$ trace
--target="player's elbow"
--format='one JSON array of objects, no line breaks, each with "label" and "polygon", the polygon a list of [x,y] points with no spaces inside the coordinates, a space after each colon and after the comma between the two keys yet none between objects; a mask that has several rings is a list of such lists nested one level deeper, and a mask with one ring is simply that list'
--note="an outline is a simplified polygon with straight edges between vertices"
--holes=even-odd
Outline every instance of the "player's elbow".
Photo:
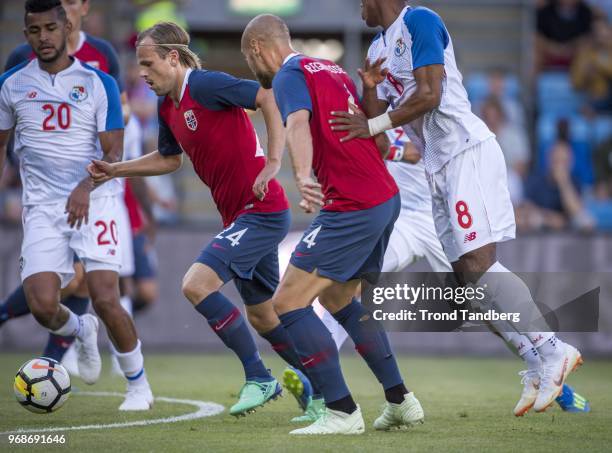
[{"label": "player's elbow", "polygon": [[166,158],[166,161],[168,173],[176,171],[182,167],[183,162],[183,158],[182,154],[178,154],[180,155],[173,155]]}]

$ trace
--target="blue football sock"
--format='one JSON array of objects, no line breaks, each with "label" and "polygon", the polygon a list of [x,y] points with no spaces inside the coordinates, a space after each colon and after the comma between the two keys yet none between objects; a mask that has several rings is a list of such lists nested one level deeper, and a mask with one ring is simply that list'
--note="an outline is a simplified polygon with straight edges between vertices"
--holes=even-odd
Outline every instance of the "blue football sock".
[{"label": "blue football sock", "polygon": [[[294,344],[286,330],[282,324],[280,324],[275,328],[268,332],[261,334],[261,337],[268,341],[276,353],[286,362],[291,366],[299,370],[308,377],[308,372],[302,364],[295,348]],[[315,384],[311,381],[311,384],[313,388],[313,393],[315,397],[322,394]]]},{"label": "blue football sock", "polygon": [[326,403],[326,405],[350,396],[350,392],[344,380],[341,370],[337,348],[330,333],[311,307],[299,309],[280,315],[281,322],[292,339],[299,357],[311,381],[322,393]]},{"label": "blue football sock", "polygon": [[243,364],[246,380],[260,381],[264,382],[273,379],[260,357],[252,336],[239,309],[232,304],[224,295],[218,292],[214,292],[207,297],[194,308],[204,316],[215,333],[219,336],[226,346],[235,352]]},{"label": "blue football sock", "polygon": [[[75,340],[76,337],[62,336],[51,333],[50,332],[47,344],[43,352],[43,356],[53,359],[60,362],[66,352]],[[74,313],[79,316],[87,313],[89,304],[89,298],[72,295],[62,300],[61,303],[71,310]]]},{"label": "blue football sock", "polygon": [[30,311],[22,284],[10,294],[0,306],[0,326],[6,321],[10,319],[20,317],[29,314]]},{"label": "blue football sock", "polygon": [[357,300],[353,299],[351,303],[333,315],[346,331],[355,343],[355,348],[364,359],[386,391],[400,385],[403,389],[403,381],[389,343],[387,335],[382,326]]}]

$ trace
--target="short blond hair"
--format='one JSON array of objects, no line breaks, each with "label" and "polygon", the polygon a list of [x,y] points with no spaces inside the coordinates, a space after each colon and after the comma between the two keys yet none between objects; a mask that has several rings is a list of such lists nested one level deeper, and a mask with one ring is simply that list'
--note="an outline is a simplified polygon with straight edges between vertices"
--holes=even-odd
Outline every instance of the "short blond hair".
[{"label": "short blond hair", "polygon": [[157,53],[161,58],[165,58],[173,49],[178,52],[180,64],[184,66],[195,69],[201,69],[201,60],[193,51],[189,49],[190,37],[188,33],[178,24],[171,22],[158,22],[153,26],[139,33],[137,39],[137,46],[142,45],[142,41],[149,37],[153,42]]}]

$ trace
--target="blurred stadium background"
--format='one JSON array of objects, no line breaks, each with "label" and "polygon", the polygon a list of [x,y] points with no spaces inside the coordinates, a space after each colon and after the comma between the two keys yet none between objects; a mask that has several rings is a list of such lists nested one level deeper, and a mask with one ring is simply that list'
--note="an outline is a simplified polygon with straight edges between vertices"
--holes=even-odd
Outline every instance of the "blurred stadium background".
[{"label": "blurred stadium background", "polygon": [[[504,264],[513,270],[531,272],[608,272],[612,270],[612,65],[612,0],[454,0],[410,2],[432,7],[443,17],[455,42],[458,59],[473,106],[498,137],[508,164],[511,191],[518,219],[519,239],[500,247]],[[142,128],[144,151],[156,149],[156,97],[138,78],[133,45],[136,33],[160,20],[171,20],[187,25],[205,67],[252,79],[240,51],[240,37],[244,26],[255,13],[272,12],[285,17],[293,33],[296,48],[311,55],[336,60],[355,77],[375,31],[367,28],[360,19],[359,0],[185,0],[181,1],[121,0],[90,0],[91,10],[83,25],[88,33],[110,40],[120,54],[123,75],[133,110]],[[218,349],[222,346],[180,294],[181,277],[206,242],[222,226],[210,197],[187,161],[182,170],[170,176],[148,179],[149,188],[156,202],[157,226],[149,225],[159,260],[159,297],[155,305],[137,317],[139,331],[147,350]],[[21,236],[20,219],[20,191],[14,167],[7,166],[0,182],[0,297],[6,296],[18,283],[18,262]],[[504,351],[504,346],[486,334],[396,334],[392,337],[397,350],[420,353],[493,355]],[[7,323],[0,331],[0,351],[39,350],[46,336],[30,317]],[[0,7],[0,62],[3,66],[10,51],[23,40],[23,0],[2,0]],[[612,355],[612,308],[604,306],[600,320],[600,333],[562,335],[589,355]],[[299,201],[287,159],[279,177],[295,207]],[[580,193],[580,205],[567,205],[560,194],[571,189]],[[299,231],[310,219],[295,209],[293,230]],[[253,116],[261,137],[266,137],[262,118]],[[237,293],[228,286],[227,291],[237,301]],[[427,264],[419,263],[414,269],[427,270]]]}]

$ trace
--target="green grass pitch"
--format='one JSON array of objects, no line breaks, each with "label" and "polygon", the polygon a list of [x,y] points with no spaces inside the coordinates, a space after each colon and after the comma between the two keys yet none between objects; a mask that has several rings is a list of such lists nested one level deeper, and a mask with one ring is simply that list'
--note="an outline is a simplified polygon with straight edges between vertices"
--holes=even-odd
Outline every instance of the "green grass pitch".
[{"label": "green grass pitch", "polygon": [[[298,413],[296,403],[290,394],[237,421],[226,412],[218,416],[180,423],[130,428],[66,432],[66,445],[37,447],[67,451],[92,451],[97,448],[104,452],[243,451],[327,451],[331,452],[376,451],[450,452],[455,451],[589,452],[610,451],[612,443],[612,362],[590,361],[570,377],[569,383],[592,402],[591,414],[565,414],[556,406],[544,414],[530,413],[518,420],[511,413],[521,389],[517,374],[522,364],[517,360],[400,357],[400,364],[408,386],[415,391],[426,412],[426,423],[408,430],[385,433],[376,432],[370,427],[383,401],[380,387],[361,359],[350,353],[342,356],[343,368],[347,381],[363,411],[366,423],[366,434],[359,436],[344,436],[296,438],[287,434],[293,426],[288,421]],[[12,382],[15,370],[31,356],[3,353],[0,357],[0,432],[23,428],[34,428],[112,423],[180,415],[193,411],[192,407],[158,402],[151,412],[127,415],[116,411],[121,399],[73,395],[64,408],[51,415],[33,415],[17,405],[13,395]],[[154,392],[158,396],[218,402],[227,408],[233,403],[242,383],[242,371],[236,360],[228,355],[170,355],[150,354],[146,356],[147,369]],[[122,379],[108,376],[109,361],[105,360],[102,380],[91,388],[74,378],[72,386],[82,390],[123,391]],[[266,362],[279,377],[284,364],[274,356],[265,356]],[[10,446],[5,434],[0,436],[0,452],[24,447]]]}]

